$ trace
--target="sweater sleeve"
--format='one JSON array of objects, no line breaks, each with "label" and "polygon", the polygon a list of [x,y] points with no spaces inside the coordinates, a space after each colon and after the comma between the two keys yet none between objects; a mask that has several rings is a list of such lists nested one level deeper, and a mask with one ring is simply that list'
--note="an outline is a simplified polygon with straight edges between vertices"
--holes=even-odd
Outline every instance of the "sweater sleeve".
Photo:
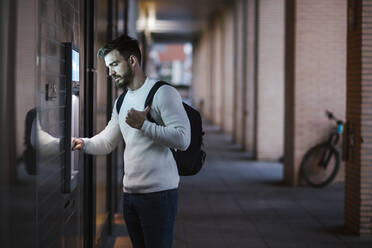
[{"label": "sweater sleeve", "polygon": [[117,146],[122,139],[122,135],[120,129],[118,119],[118,115],[116,111],[116,102],[113,109],[111,118],[109,122],[105,128],[99,133],[91,138],[82,138],[84,142],[84,146],[83,149],[86,153],[94,155],[105,155],[111,153]]},{"label": "sweater sleeve", "polygon": [[183,106],[181,97],[177,90],[173,87],[165,85],[159,88],[154,97],[152,105],[156,112],[160,113],[161,118],[165,126],[162,126],[147,120],[143,123],[142,130],[145,135],[151,138],[156,142],[167,147],[182,150],[186,150],[190,143],[191,137],[190,124],[185,110]]}]

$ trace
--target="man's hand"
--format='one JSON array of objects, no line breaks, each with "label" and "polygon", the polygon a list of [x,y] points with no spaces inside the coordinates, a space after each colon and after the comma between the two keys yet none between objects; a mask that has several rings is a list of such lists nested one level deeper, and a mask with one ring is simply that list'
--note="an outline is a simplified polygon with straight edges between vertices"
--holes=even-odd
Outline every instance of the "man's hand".
[{"label": "man's hand", "polygon": [[71,146],[73,151],[80,150],[82,149],[84,145],[84,141],[82,139],[78,138],[72,138],[72,144]]},{"label": "man's hand", "polygon": [[148,113],[150,110],[150,106],[149,106],[143,111],[138,111],[132,108],[128,113],[126,117],[126,123],[130,126],[132,127],[140,130],[141,129],[144,122]]}]

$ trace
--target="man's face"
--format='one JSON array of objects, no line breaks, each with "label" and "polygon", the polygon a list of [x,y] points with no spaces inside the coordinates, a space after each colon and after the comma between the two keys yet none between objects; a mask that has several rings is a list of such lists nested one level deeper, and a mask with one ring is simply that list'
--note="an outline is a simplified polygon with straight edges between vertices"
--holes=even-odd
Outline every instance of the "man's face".
[{"label": "man's face", "polygon": [[105,62],[106,65],[109,70],[109,74],[113,79],[114,80],[117,87],[121,88],[125,88],[129,86],[133,81],[134,74],[133,71],[126,60],[123,58],[118,50],[112,50],[111,52],[107,54],[104,58]]}]

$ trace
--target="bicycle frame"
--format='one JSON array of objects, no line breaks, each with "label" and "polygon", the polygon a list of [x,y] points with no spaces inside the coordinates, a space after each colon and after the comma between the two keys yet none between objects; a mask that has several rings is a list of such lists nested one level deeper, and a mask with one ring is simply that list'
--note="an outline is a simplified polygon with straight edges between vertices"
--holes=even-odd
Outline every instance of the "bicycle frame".
[{"label": "bicycle frame", "polygon": [[339,142],[340,136],[339,134],[336,130],[334,131],[330,134],[329,140],[328,138],[328,143],[334,146],[337,146]]},{"label": "bicycle frame", "polygon": [[[332,154],[327,150],[323,151],[322,157],[318,164],[321,168],[322,167],[326,168],[329,163]],[[340,137],[340,136],[336,130],[331,133],[329,138],[327,142],[329,144],[336,147],[339,141]]]},{"label": "bicycle frame", "polygon": [[330,111],[326,111],[326,114],[329,120],[334,121],[336,125],[334,127],[329,134],[328,139],[324,142],[317,144],[309,149],[305,154],[301,162],[301,167],[300,171],[305,181],[310,185],[314,187],[323,187],[331,182],[336,176],[339,170],[340,166],[340,152],[338,148],[338,144],[340,140],[343,129],[343,122],[334,117],[334,116]]},{"label": "bicycle frame", "polygon": [[[343,122],[335,118],[333,114],[327,110],[326,113],[326,114],[328,117],[328,119],[333,120],[336,122],[336,126],[332,131],[328,139],[327,143],[332,146],[337,147],[340,137],[340,133],[342,133],[343,126]],[[319,163],[317,164],[320,166],[326,168],[329,163],[329,161],[331,158],[331,153],[327,151],[324,151],[322,155],[322,157]]]}]

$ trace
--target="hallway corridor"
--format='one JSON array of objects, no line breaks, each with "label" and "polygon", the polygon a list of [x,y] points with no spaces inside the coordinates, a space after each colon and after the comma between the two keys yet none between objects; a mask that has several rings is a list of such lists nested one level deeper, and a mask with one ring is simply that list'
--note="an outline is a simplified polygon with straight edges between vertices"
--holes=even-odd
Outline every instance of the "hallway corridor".
[{"label": "hallway corridor", "polygon": [[[282,164],[272,162],[268,163],[249,161],[249,154],[243,153],[236,145],[232,144],[230,136],[220,133],[217,127],[205,124],[205,145],[207,152],[207,162],[201,172],[197,176],[181,178],[180,190],[179,213],[177,218],[175,234],[175,248],[224,248],[228,247],[237,248],[332,248],[372,248],[372,238],[353,236],[345,232],[343,228],[344,211],[343,213],[344,195],[343,184],[332,185],[323,189],[316,189],[305,187],[290,187],[282,184]],[[115,244],[107,247],[124,248],[130,248],[128,237],[117,237]],[[118,236],[123,235],[125,229],[121,226],[120,230],[114,231]]]},{"label": "hallway corridor", "polygon": [[[372,0],[13,0],[0,0],[0,33],[3,38],[0,43],[0,117],[0,160],[0,248],[132,248],[122,213],[124,162],[127,175],[125,185],[131,193],[144,193],[177,187],[177,170],[161,145],[180,148],[182,137],[186,137],[183,111],[172,111],[178,100],[167,95],[156,98],[151,112],[162,121],[140,127],[142,119],[134,125],[117,121],[116,99],[127,89],[137,90],[147,78],[169,83],[177,90],[182,100],[196,108],[204,119],[206,164],[196,176],[182,177],[179,186],[179,202],[174,235],[174,248],[223,248],[323,247],[372,248]],[[332,184],[321,190],[301,185],[301,164],[304,154],[316,145],[326,141],[328,137],[334,137],[343,159]],[[143,105],[139,102],[149,88],[143,87],[140,95],[127,98],[123,108],[132,107],[141,112]],[[106,135],[112,127],[126,135],[120,137]],[[121,63],[107,63],[113,53]],[[119,120],[131,118],[122,110]],[[120,36],[123,41],[111,46]],[[132,42],[128,47],[123,40]],[[322,171],[314,168],[314,174]]]}]

